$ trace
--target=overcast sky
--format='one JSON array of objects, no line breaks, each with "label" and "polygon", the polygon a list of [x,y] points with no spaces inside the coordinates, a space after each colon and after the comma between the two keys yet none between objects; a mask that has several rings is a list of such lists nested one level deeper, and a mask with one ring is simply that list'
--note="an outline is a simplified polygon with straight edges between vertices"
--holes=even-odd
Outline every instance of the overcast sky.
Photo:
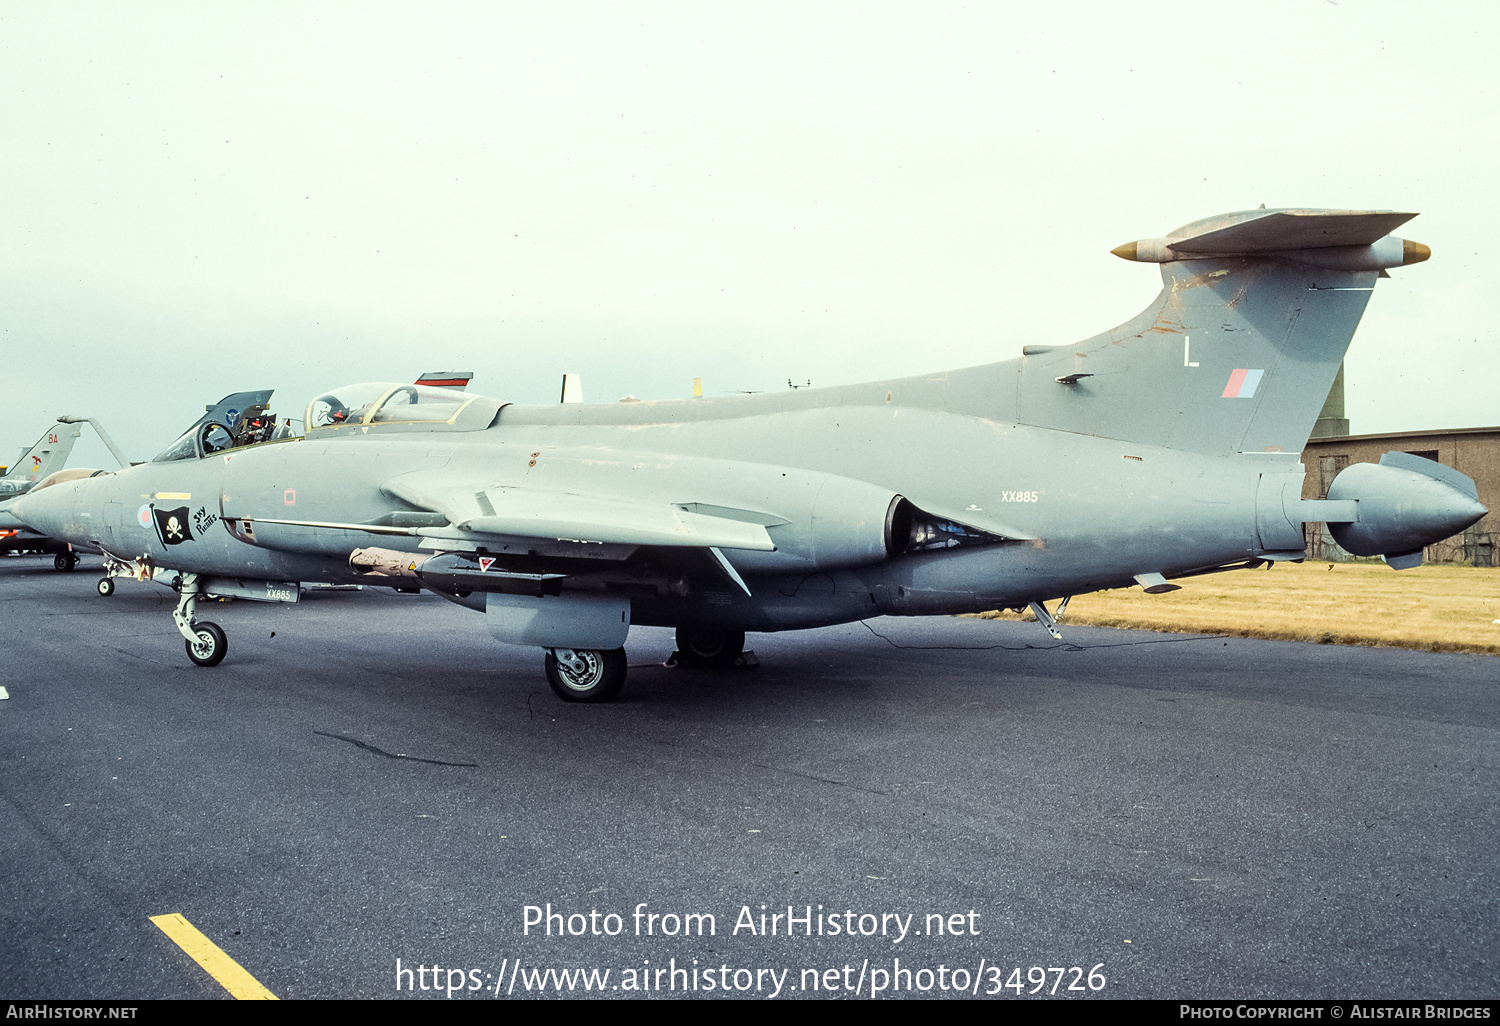
[{"label": "overcast sky", "polygon": [[[1380,282],[1348,357],[1348,414],[1355,432],[1500,424],[1497,247],[1496,7],[1318,0],[1251,4],[1155,4],[433,4],[0,4],[0,339],[6,387],[0,415],[0,462],[9,462],[61,412],[99,416],[133,458],[148,458],[224,393],[273,386],[283,415],[335,384],[473,369],[475,391],[518,402],[555,402],[562,372],[579,371],[588,401],[685,396],[698,375],[710,394],[921,373],[1015,357],[1025,343],[1069,344],[1130,318],[1159,291],[1159,269],[1118,260],[1108,250],[1211,214],[1266,205],[1420,210],[1400,234],[1432,246],[1433,260]],[[92,440],[77,451],[87,465],[112,466]]]}]

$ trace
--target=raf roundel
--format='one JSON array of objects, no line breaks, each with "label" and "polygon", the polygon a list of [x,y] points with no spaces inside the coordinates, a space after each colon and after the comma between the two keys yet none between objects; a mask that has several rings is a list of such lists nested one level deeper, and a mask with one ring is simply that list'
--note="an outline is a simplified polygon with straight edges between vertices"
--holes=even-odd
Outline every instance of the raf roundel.
[{"label": "raf roundel", "polygon": [[137,510],[137,519],[138,523],[141,527],[149,529],[152,525],[152,516],[150,504],[144,504]]}]

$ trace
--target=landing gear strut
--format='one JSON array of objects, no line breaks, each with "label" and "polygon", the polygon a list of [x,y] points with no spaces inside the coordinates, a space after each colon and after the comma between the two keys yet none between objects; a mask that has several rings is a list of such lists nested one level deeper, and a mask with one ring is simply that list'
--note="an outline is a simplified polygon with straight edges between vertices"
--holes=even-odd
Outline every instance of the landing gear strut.
[{"label": "landing gear strut", "polygon": [[1062,636],[1056,627],[1057,620],[1061,619],[1072,596],[1066,596],[1058,607],[1055,615],[1049,614],[1043,602],[1030,602],[1030,607],[1037,619],[1055,640],[1062,640]]},{"label": "landing gear strut", "polygon": [[566,702],[608,702],[618,694],[624,683],[627,669],[627,659],[623,648],[608,650],[582,650],[556,648],[545,650],[545,670],[548,681],[554,692]]},{"label": "landing gear strut", "polygon": [[207,621],[195,621],[193,617],[199,592],[199,580],[197,574],[182,574],[179,601],[172,615],[179,632],[183,635],[188,656],[197,665],[207,667],[218,665],[227,653],[227,635],[218,625]]}]

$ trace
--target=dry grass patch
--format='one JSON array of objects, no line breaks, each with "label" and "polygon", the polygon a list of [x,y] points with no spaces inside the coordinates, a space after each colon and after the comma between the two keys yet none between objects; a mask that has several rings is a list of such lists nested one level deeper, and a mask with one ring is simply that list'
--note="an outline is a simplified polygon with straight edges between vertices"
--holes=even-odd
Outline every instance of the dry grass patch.
[{"label": "dry grass patch", "polygon": [[[1236,571],[1180,580],[1181,590],[1162,595],[1146,595],[1139,587],[1075,596],[1062,622],[1107,627],[1421,649],[1500,654],[1500,574],[1500,569],[1429,565],[1397,572],[1382,564],[1308,563],[1282,563],[1268,569]],[[1032,619],[1031,614],[983,613],[987,618]]]}]

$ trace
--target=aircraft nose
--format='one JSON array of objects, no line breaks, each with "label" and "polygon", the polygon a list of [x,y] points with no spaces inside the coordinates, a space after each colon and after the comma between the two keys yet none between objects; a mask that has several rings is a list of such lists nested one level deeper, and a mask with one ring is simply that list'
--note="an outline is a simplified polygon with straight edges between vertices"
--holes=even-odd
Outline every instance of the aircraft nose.
[{"label": "aircraft nose", "polygon": [[11,508],[13,515],[25,525],[50,537],[65,538],[65,524],[71,519],[72,489],[64,485],[57,485],[38,492],[34,491],[19,497]]}]

